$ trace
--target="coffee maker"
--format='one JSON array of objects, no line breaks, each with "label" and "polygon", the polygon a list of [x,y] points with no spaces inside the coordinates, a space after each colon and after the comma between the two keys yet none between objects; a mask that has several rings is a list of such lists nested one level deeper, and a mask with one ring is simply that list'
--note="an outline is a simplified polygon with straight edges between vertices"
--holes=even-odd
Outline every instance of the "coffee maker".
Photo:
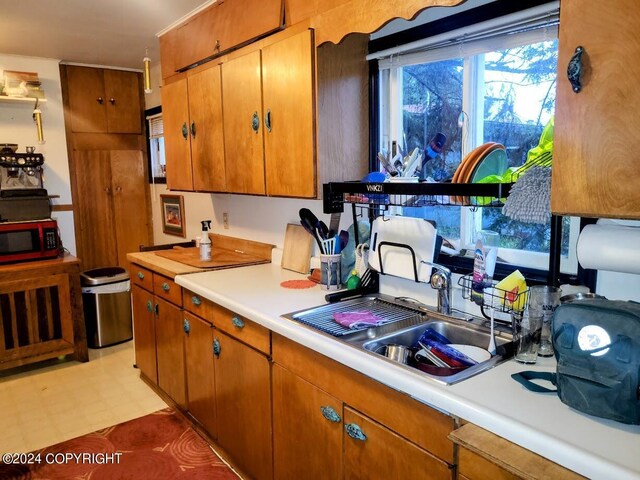
[{"label": "coffee maker", "polygon": [[27,147],[27,153],[17,153],[17,144],[2,144],[3,148],[0,151],[0,197],[31,196],[47,196],[47,192],[43,187],[43,173],[44,156],[40,153],[35,153],[35,147]]},{"label": "coffee maker", "polygon": [[51,209],[49,197],[47,191],[43,185],[44,156],[40,153],[35,153],[35,147],[26,147],[26,153],[17,152],[18,144],[0,144],[0,222],[13,221],[38,220],[50,217]]}]

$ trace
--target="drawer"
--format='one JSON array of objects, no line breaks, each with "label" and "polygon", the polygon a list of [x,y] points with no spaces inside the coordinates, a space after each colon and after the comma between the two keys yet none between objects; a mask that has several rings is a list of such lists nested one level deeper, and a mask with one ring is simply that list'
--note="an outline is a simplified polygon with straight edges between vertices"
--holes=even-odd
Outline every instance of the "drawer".
[{"label": "drawer", "polygon": [[154,273],[153,282],[153,291],[155,295],[168,301],[178,306],[182,306],[182,288],[171,279]]},{"label": "drawer", "polygon": [[271,342],[270,331],[266,328],[216,304],[213,304],[213,322],[215,327],[246,344],[268,355],[271,353]]},{"label": "drawer", "polygon": [[215,304],[202,296],[191,291],[183,288],[182,292],[183,302],[183,308],[187,311],[211,323],[213,322],[215,308]]},{"label": "drawer", "polygon": [[146,290],[153,293],[153,272],[145,268],[135,264],[131,264],[130,269],[130,280],[132,284],[137,285]]}]

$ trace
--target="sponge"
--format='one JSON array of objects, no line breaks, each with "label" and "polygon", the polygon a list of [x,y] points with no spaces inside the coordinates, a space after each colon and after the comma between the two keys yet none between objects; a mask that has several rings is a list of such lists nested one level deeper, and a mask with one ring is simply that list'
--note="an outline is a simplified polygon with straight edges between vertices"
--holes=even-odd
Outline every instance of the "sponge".
[{"label": "sponge", "polygon": [[527,290],[526,280],[519,270],[516,270],[499,282],[496,286],[497,295],[499,295],[501,303],[505,308],[520,312],[524,310],[527,302],[527,296],[525,293]]}]

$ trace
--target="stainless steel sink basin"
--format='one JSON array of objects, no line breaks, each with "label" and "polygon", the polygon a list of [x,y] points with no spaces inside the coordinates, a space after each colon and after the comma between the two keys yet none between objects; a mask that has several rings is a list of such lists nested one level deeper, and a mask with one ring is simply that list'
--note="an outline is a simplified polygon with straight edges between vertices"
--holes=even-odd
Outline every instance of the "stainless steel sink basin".
[{"label": "stainless steel sink basin", "polygon": [[[461,370],[431,368],[423,363],[418,364],[412,359],[406,364],[399,363],[384,356],[388,344],[402,345],[413,349],[417,344],[417,340],[427,328],[431,328],[448,338],[451,343],[471,345],[486,349],[489,345],[490,331],[484,319],[473,317],[459,318],[443,315],[423,306],[380,294],[376,294],[312,308],[283,315],[283,317],[299,322],[326,335],[332,336],[336,340],[385,361],[394,363],[397,367],[415,372],[435,382],[443,384],[452,384],[478,374],[489,369],[513,356],[512,339],[508,329],[497,327],[494,337],[496,345],[497,354],[485,361]],[[392,319],[390,323],[354,331],[338,326],[333,320],[333,313],[365,309],[373,311],[379,316]]]}]

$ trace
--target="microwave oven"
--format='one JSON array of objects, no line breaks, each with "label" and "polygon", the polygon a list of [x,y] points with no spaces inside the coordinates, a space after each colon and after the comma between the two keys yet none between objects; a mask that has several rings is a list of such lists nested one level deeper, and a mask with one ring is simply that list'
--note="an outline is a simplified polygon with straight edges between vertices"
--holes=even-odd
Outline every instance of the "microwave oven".
[{"label": "microwave oven", "polygon": [[30,260],[44,259],[57,257],[61,248],[57,223],[54,219],[46,219],[46,220],[0,223],[0,263],[9,263]]}]

